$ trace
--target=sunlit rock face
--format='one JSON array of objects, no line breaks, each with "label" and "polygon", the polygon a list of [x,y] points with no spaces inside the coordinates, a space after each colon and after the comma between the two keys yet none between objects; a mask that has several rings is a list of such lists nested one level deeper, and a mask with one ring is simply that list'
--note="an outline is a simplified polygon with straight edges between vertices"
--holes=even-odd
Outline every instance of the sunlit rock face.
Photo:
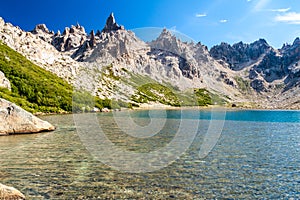
[{"label": "sunlit rock face", "polygon": [[[140,39],[131,31],[126,30],[123,26],[119,25],[112,12],[107,19],[105,25],[97,30],[92,30],[87,33],[84,27],[78,24],[64,29],[63,33],[50,31],[45,24],[38,25],[30,32],[24,31],[0,18],[0,35],[1,41],[22,54],[39,66],[63,78],[76,87],[88,90],[93,94],[103,98],[129,99],[136,89],[129,85],[113,77],[129,78],[131,74],[145,75],[160,83],[166,83],[182,91],[194,88],[205,88],[227,97],[230,101],[255,102],[269,108],[275,108],[296,107],[300,104],[297,95],[300,90],[300,69],[299,65],[300,59],[300,41],[298,37],[292,44],[284,44],[281,49],[275,49],[268,44],[266,40],[261,39],[249,44],[242,42],[231,45],[224,42],[209,49],[201,43],[183,41],[165,28],[156,39],[150,42],[145,42]],[[102,78],[103,73],[107,68],[107,66],[111,66],[110,71],[111,77]],[[119,88],[118,91],[111,88]]]},{"label": "sunlit rock face", "polygon": [[51,131],[55,130],[55,127],[49,123],[38,118],[34,116],[33,115],[12,103],[1,98],[0,99],[0,135],[21,134],[36,133],[46,131]]}]

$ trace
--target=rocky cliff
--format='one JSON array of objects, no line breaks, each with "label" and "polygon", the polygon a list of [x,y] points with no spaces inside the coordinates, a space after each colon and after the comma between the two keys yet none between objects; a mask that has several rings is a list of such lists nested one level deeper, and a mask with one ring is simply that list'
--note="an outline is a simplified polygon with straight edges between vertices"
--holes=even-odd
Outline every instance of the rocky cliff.
[{"label": "rocky cliff", "polygon": [[297,37],[293,43],[294,44],[284,44],[281,49],[273,49],[265,40],[261,39],[250,44],[239,43],[231,45],[224,43],[222,43],[211,48],[210,53],[211,56],[220,62],[224,62],[229,68],[237,72],[242,81],[246,82],[255,92],[255,95],[259,94],[258,97],[266,104],[272,107],[283,108],[288,107],[299,108],[300,76],[300,69],[299,65],[300,59],[300,41]]},{"label": "rocky cliff", "polygon": [[265,108],[298,108],[300,103],[296,101],[299,88],[299,38],[292,44],[286,44],[280,49],[274,49],[263,38],[250,44],[246,44],[242,42],[232,45],[224,43],[215,46],[210,49],[200,43],[182,41],[165,28],[157,39],[147,43],[136,37],[134,33],[117,24],[114,16],[112,13],[106,21],[104,28],[86,33],[84,28],[78,24],[65,29],[63,33],[50,31],[44,24],[38,25],[30,32],[26,32],[0,19],[0,36],[2,41],[25,56],[33,62],[67,80],[78,88],[87,90],[101,98],[111,98],[132,101],[132,96],[136,95],[140,86],[153,81],[176,88],[182,92],[196,88],[205,88],[220,96],[225,97],[228,102],[253,102]]}]

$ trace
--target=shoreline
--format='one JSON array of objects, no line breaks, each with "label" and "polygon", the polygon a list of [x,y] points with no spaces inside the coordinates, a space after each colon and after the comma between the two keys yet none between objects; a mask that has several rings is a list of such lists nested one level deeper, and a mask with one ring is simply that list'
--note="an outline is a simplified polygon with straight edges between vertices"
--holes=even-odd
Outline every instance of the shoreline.
[{"label": "shoreline", "polygon": [[33,115],[38,117],[42,116],[61,115],[79,114],[86,113],[108,113],[115,112],[132,111],[136,111],[157,110],[194,110],[213,111],[223,110],[230,111],[244,111],[242,110],[248,111],[252,110],[253,111],[289,111],[294,112],[292,111],[300,112],[300,109],[285,109],[277,108],[273,109],[269,108],[256,108],[238,107],[218,106],[210,105],[212,106],[188,106],[178,107],[166,105],[160,104],[162,105],[146,105],[139,107],[127,108],[123,108],[116,110],[109,110],[109,112],[81,112],[77,113],[73,112],[55,113],[34,113]]}]

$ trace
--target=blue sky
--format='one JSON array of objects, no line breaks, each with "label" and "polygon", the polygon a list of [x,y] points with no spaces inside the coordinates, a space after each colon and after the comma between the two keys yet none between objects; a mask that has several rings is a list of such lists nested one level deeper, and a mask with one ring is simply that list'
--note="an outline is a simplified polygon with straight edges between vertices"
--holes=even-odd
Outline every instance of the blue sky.
[{"label": "blue sky", "polygon": [[113,11],[118,23],[124,25],[126,29],[131,29],[147,27],[164,27],[178,31],[209,47],[218,44],[223,41],[232,44],[241,41],[248,43],[252,42],[260,38],[266,39],[268,43],[277,48],[281,47],[283,43],[292,43],[294,39],[300,35],[300,6],[299,1],[295,0],[148,0],[106,0],[90,0],[86,1],[72,0],[55,0],[47,1],[29,0],[25,1],[15,0],[2,0],[0,10],[0,16],[7,21],[19,26],[25,30],[32,30],[36,24],[45,23],[49,29],[54,31],[61,30],[66,26],[75,25],[77,22],[85,27],[86,31],[102,29],[109,14]]}]

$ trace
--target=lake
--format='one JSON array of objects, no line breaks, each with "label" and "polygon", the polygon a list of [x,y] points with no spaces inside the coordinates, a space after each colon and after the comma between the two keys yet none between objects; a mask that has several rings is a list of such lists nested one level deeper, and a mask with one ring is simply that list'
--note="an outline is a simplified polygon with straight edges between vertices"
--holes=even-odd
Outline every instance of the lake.
[{"label": "lake", "polygon": [[[148,110],[111,113],[65,115],[42,116],[42,118],[57,126],[57,131],[28,135],[18,135],[6,137],[0,137],[0,179],[3,184],[14,186],[21,191],[30,199],[210,199],[300,199],[300,111],[254,111],[249,110],[233,111],[185,110],[149,111]],[[204,147],[209,150],[201,155],[201,151]],[[120,153],[113,151],[119,149]]]}]

